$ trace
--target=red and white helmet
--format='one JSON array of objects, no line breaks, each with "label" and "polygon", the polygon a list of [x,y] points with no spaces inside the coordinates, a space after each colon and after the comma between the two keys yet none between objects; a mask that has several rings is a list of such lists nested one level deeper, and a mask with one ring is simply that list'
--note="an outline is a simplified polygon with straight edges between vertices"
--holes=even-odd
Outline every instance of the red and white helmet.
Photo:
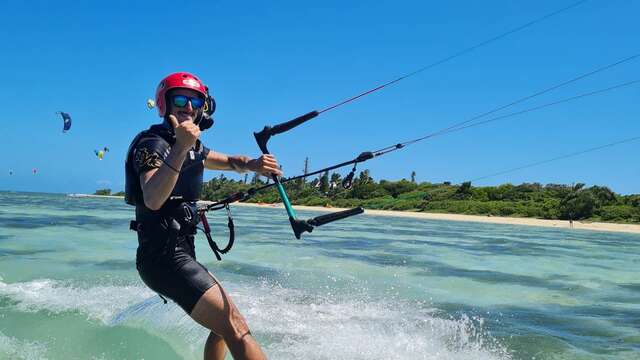
[{"label": "red and white helmet", "polygon": [[172,89],[183,88],[193,90],[201,94],[205,100],[208,98],[208,87],[200,80],[195,76],[186,72],[176,72],[165,77],[158,85],[155,98],[159,116],[164,118],[166,111],[166,92]]}]

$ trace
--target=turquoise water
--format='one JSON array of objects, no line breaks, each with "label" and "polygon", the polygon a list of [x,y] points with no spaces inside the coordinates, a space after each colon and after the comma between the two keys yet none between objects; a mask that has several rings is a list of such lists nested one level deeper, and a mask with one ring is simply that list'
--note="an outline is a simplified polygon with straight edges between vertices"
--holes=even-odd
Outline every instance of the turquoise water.
[{"label": "turquoise water", "polygon": [[[636,235],[459,222],[417,220],[364,215],[321,227],[300,241],[293,238],[283,209],[234,207],[237,235],[236,247],[218,263],[201,236],[197,243],[198,258],[222,281],[246,317],[253,332],[271,359],[640,359],[640,236]],[[0,193],[0,359],[200,359],[207,332],[188,318],[176,305],[164,303],[139,280],[135,267],[136,234],[127,229],[133,209],[117,199],[72,198],[62,195],[14,193]],[[226,215],[220,211],[209,216],[218,240],[225,238]],[[301,218],[316,215],[299,211]]]}]

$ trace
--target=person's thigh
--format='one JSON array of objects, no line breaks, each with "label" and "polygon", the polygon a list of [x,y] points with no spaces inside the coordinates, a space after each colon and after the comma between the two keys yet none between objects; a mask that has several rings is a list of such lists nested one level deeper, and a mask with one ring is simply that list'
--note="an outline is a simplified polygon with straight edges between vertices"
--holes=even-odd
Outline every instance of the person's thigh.
[{"label": "person's thigh", "polygon": [[184,309],[187,314],[191,313],[196,304],[206,291],[216,284],[216,280],[207,270],[203,265],[198,262],[186,251],[180,248],[177,248],[172,258],[159,262],[152,262],[141,264],[138,270],[143,281],[153,290],[162,295],[171,299]]}]

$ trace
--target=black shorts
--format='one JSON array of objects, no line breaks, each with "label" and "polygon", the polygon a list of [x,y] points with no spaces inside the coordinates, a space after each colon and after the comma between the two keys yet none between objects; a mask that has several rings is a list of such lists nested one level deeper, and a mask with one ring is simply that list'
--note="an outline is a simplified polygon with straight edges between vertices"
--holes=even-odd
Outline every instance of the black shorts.
[{"label": "black shorts", "polygon": [[186,236],[176,247],[173,254],[159,254],[153,251],[149,254],[149,249],[145,249],[145,245],[140,245],[138,249],[137,266],[139,274],[145,284],[154,291],[163,296],[171,299],[190,314],[197,302],[208,289],[215,285],[216,281],[202,264],[196,261],[193,243],[194,236]]}]

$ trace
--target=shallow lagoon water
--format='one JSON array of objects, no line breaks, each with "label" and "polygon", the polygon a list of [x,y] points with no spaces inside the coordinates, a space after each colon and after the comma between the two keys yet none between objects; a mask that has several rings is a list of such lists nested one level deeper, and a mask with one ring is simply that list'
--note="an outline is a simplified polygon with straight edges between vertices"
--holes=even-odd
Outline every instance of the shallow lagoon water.
[{"label": "shallow lagoon water", "polygon": [[[224,284],[246,317],[255,336],[272,359],[636,359],[640,354],[640,235],[362,215],[324,226],[298,241],[293,238],[283,209],[234,207],[237,245],[218,263],[201,235],[197,241],[198,257]],[[200,359],[207,332],[184,315],[180,308],[170,302],[166,305],[139,280],[135,267],[136,237],[127,227],[134,210],[117,199],[74,198],[55,194],[0,193],[0,359]],[[226,241],[226,215],[220,211],[209,216],[217,241]],[[312,217],[315,213],[299,211],[300,217]]]}]

